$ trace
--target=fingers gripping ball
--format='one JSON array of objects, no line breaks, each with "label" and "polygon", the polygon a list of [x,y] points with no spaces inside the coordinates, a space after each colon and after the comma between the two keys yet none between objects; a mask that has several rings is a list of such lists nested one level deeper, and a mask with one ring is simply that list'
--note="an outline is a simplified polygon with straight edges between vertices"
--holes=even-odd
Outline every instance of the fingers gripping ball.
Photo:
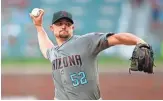
[{"label": "fingers gripping ball", "polygon": [[36,17],[40,15],[40,9],[38,8],[34,8],[31,13],[32,15]]},{"label": "fingers gripping ball", "polygon": [[131,68],[129,68],[129,73],[131,69],[132,72],[133,71],[142,71],[146,73],[153,73],[154,60],[152,47],[150,45],[146,44],[138,43],[140,44],[137,44],[133,51],[132,56],[130,60],[131,60]]}]

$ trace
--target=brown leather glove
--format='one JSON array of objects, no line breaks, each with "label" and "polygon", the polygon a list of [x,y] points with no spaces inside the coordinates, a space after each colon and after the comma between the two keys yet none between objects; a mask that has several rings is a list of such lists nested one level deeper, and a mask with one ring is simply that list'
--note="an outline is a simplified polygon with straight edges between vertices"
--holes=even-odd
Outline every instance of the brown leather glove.
[{"label": "brown leather glove", "polygon": [[140,43],[136,45],[132,54],[132,56],[130,60],[131,60],[131,68],[129,68],[129,73],[131,69],[131,71],[142,71],[146,73],[150,73],[149,74],[153,73],[154,59],[153,55],[154,55],[152,48],[149,44],[141,43]]}]

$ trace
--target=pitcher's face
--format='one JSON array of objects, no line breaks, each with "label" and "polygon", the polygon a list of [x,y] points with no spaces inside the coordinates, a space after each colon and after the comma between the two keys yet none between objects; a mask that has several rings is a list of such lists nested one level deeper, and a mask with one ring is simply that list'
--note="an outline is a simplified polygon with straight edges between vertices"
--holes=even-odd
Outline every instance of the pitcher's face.
[{"label": "pitcher's face", "polygon": [[56,22],[52,25],[51,24],[51,29],[56,37],[57,38],[66,38],[66,39],[72,36],[73,34],[74,27],[72,23],[68,20],[63,18],[64,19],[61,19]]}]

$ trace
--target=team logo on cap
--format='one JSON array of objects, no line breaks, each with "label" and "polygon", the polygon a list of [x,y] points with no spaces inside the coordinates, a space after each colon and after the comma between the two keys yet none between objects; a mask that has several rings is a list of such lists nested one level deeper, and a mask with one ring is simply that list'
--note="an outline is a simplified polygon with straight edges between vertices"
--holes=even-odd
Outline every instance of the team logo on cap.
[{"label": "team logo on cap", "polygon": [[67,12],[63,11],[61,11],[61,16],[67,16]]}]

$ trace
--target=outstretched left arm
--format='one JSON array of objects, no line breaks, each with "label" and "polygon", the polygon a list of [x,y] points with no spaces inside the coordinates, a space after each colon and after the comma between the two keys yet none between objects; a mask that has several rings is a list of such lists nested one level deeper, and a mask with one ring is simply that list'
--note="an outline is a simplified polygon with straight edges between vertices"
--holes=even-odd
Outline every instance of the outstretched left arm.
[{"label": "outstretched left arm", "polygon": [[144,41],[140,38],[130,33],[119,33],[112,35],[108,37],[108,42],[110,46],[119,45],[123,45],[121,44],[126,45],[135,45],[139,43],[145,43],[145,41]]}]

